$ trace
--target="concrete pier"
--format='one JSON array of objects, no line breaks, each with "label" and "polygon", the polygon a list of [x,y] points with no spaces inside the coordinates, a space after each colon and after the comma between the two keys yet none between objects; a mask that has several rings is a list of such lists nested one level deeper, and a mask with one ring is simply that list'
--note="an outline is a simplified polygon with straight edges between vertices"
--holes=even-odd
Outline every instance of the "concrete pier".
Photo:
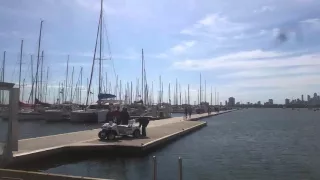
[{"label": "concrete pier", "polygon": [[208,114],[194,114],[191,119],[186,120],[182,117],[178,117],[154,121],[150,121],[149,125],[147,128],[147,137],[138,139],[128,138],[120,138],[115,141],[100,141],[97,135],[100,129],[95,129],[83,131],[61,134],[41,137],[19,140],[18,144],[19,150],[13,152],[13,157],[6,167],[15,167],[16,165],[27,164],[31,162],[39,160],[43,161],[44,158],[66,154],[79,154],[87,156],[93,154],[111,152],[134,155],[135,154],[143,154],[167,143],[182,136],[206,126],[206,122],[197,120],[208,117],[226,113],[232,111],[224,111],[224,112]]}]

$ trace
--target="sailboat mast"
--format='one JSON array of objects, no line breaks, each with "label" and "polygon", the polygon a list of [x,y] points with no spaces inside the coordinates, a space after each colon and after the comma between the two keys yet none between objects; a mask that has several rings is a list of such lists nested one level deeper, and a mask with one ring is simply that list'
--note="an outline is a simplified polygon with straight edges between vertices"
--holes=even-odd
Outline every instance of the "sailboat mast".
[{"label": "sailboat mast", "polygon": [[180,100],[179,105],[183,104],[182,103],[181,90],[181,84],[179,84],[179,88]]},{"label": "sailboat mast", "polygon": [[39,93],[40,101],[43,101],[43,62],[44,58],[43,60],[44,56],[44,51],[42,51],[41,60],[41,66],[40,81],[40,89]]},{"label": "sailboat mast", "polygon": [[202,84],[201,76],[201,72],[200,75],[200,84],[199,97],[199,105],[201,102],[202,98],[201,94],[202,96],[202,88],[201,84],[202,86],[201,82]]},{"label": "sailboat mast", "polygon": [[205,92],[204,97],[205,95],[204,99],[205,97],[205,102],[207,102],[206,95],[206,79],[205,81]]},{"label": "sailboat mast", "polygon": [[21,40],[20,56],[20,60],[19,71],[19,90],[21,87],[21,75],[22,61],[23,46],[23,40]]},{"label": "sailboat mast", "polygon": [[3,56],[2,69],[2,82],[5,82],[5,77],[4,79],[5,75],[5,69],[6,55],[6,51],[4,51]]},{"label": "sailboat mast", "polygon": [[188,86],[188,93],[187,91],[188,99],[188,105],[190,105],[190,100],[189,87],[189,83]]},{"label": "sailboat mast", "polygon": [[159,76],[159,101],[160,105],[162,101],[161,98],[161,76]]},{"label": "sailboat mast", "polygon": [[[3,56],[2,71],[2,82],[5,82],[5,69],[6,55],[6,51],[4,51]],[[1,91],[1,98],[0,101],[1,99],[1,104],[4,104],[4,91]]]},{"label": "sailboat mast", "polygon": [[79,93],[80,99],[79,97],[80,101],[79,104],[81,104],[82,100],[82,82],[83,80],[82,75],[83,67],[81,67],[80,74],[80,88]]},{"label": "sailboat mast", "polygon": [[[39,68],[40,58],[40,54],[41,42],[42,30],[43,20],[41,20],[40,29],[38,44],[37,60],[36,75],[36,81],[35,88],[34,97],[37,98],[38,84],[38,74]],[[35,100],[34,103],[36,103]]]},{"label": "sailboat mast", "polygon": [[86,107],[88,104],[90,92],[92,81],[94,66],[95,62],[94,64],[96,57],[96,52],[98,40],[100,27],[102,23],[102,4],[103,4],[102,0],[101,1],[101,10],[100,15],[98,28],[96,38],[96,40],[94,52],[93,61],[91,69],[90,79],[89,83],[87,87],[88,87],[87,92],[86,103]]},{"label": "sailboat mast", "polygon": [[163,81],[161,84],[161,97],[163,103]]},{"label": "sailboat mast", "polygon": [[49,71],[49,67],[47,67],[46,77],[46,81],[45,92],[45,102],[47,102],[47,97],[48,89],[48,85]]},{"label": "sailboat mast", "polygon": [[100,20],[101,18],[100,25],[100,34],[99,49],[99,90],[98,94],[102,93],[101,92],[102,82],[102,28],[103,12],[103,0],[101,0],[101,5]]},{"label": "sailboat mast", "polygon": [[24,102],[24,92],[25,82],[25,78],[23,79],[22,88],[22,102]]},{"label": "sailboat mast", "polygon": [[[33,68],[33,56],[32,54],[30,58],[31,62],[31,85],[32,83],[31,87],[31,91],[30,96],[31,94],[31,100],[32,102],[31,103],[33,104],[34,97],[33,93],[34,95],[33,91],[34,93],[34,83]],[[29,104],[29,99],[28,102]]]},{"label": "sailboat mast", "polygon": [[212,106],[212,85],[211,88],[211,103],[210,103]]},{"label": "sailboat mast", "polygon": [[132,100],[133,92],[133,85],[131,80],[131,84],[130,95],[130,104],[132,104]]},{"label": "sailboat mast", "polygon": [[215,90],[215,105],[217,105],[216,92],[216,87]]},{"label": "sailboat mast", "polygon": [[73,86],[74,72],[74,65],[72,68],[72,76],[71,74],[72,78],[71,76],[71,82],[70,95],[70,102],[73,102]]},{"label": "sailboat mast", "polygon": [[152,93],[151,99],[151,103],[154,104],[154,93],[153,84],[153,80],[152,82],[152,88],[151,92],[152,90],[151,95]]},{"label": "sailboat mast", "polygon": [[64,98],[63,102],[64,101],[67,101],[68,89],[68,83],[69,69],[69,60],[70,56],[68,54],[67,59],[67,65],[66,74],[66,78],[65,83],[66,81],[65,85]]},{"label": "sailboat mast", "polygon": [[120,79],[120,83],[119,81],[120,84],[119,95],[120,102],[122,100],[122,96],[121,98],[122,92],[122,81]]},{"label": "sailboat mast", "polygon": [[105,93],[108,93],[108,75],[106,71],[106,80]]},{"label": "sailboat mast", "polygon": [[168,99],[168,103],[171,104],[171,95],[170,82],[169,85],[169,89],[168,87],[169,93],[168,91],[169,94]]},{"label": "sailboat mast", "polygon": [[144,89],[144,55],[143,50],[142,48],[142,53],[141,66],[142,64],[141,73],[142,73],[141,78],[141,96],[143,103],[145,103],[144,98],[144,91],[143,93]]}]

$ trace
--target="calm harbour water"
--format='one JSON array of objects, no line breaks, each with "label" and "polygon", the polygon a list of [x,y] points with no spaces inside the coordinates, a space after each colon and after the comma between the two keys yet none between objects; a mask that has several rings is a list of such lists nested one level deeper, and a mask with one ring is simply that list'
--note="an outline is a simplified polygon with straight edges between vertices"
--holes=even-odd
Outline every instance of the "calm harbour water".
[{"label": "calm harbour water", "polygon": [[156,156],[158,160],[158,179],[178,179],[178,156],[182,157],[183,161],[183,172],[184,180],[207,179],[215,179],[219,180],[226,179],[248,180],[252,179],[267,180],[273,179],[292,180],[320,179],[320,173],[317,169],[320,165],[320,112],[318,111],[282,109],[248,109],[205,119],[208,123],[208,126],[196,132],[182,138],[157,151],[140,158],[125,158],[117,157],[109,158],[90,159],[79,162],[73,162],[62,165],[49,165],[45,168],[38,168],[37,170],[53,173],[114,179],[119,180],[150,180],[152,175],[152,156]]}]

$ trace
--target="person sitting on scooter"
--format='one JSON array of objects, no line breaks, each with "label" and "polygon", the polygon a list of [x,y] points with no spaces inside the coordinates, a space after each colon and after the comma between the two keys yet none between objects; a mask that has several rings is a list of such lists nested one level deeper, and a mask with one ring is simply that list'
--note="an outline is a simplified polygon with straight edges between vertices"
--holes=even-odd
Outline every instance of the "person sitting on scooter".
[{"label": "person sitting on scooter", "polygon": [[128,125],[128,122],[130,118],[130,116],[127,110],[127,108],[123,108],[120,114],[121,124],[124,125]]}]

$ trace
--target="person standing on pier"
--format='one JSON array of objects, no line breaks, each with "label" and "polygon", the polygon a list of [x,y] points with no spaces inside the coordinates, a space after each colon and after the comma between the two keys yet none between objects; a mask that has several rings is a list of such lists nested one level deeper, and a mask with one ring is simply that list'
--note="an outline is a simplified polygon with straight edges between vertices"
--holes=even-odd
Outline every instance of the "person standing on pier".
[{"label": "person standing on pier", "polygon": [[193,107],[189,106],[188,110],[189,116],[189,120],[191,117],[192,112],[192,108]]},{"label": "person standing on pier", "polygon": [[184,110],[185,114],[185,117],[183,118],[187,119],[188,117],[188,106],[185,106]]},{"label": "person standing on pier", "polygon": [[115,111],[113,111],[112,116],[113,114],[113,119],[115,119],[115,123],[118,125],[120,125],[121,122],[120,117],[120,107],[117,107]]},{"label": "person standing on pier", "polygon": [[142,136],[145,137],[146,137],[146,127],[148,126],[149,122],[149,118],[143,117],[141,117],[138,119],[139,123],[139,128],[142,127]]},{"label": "person standing on pier", "polygon": [[113,117],[111,108],[110,107],[106,108],[108,109],[108,111],[106,115],[106,122],[108,122],[113,121]]},{"label": "person standing on pier", "polygon": [[123,108],[120,114],[120,118],[122,126],[123,125],[128,125],[128,122],[130,118],[130,116],[127,110],[127,108]]}]

